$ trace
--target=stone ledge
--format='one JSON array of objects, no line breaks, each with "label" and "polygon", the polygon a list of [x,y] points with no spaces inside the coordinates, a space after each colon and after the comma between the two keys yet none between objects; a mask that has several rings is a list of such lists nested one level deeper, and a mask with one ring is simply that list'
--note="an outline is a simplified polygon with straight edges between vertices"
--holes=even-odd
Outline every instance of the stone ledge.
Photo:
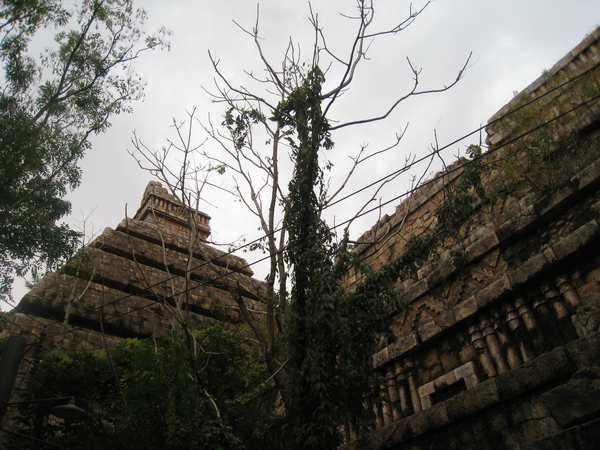
[{"label": "stone ledge", "polygon": [[509,400],[523,393],[528,392],[558,379],[570,376],[574,371],[568,360],[564,347],[558,347],[552,351],[492,379],[496,384],[499,394],[500,400]]},{"label": "stone ledge", "polygon": [[[443,427],[473,415],[495,405],[515,398],[525,393],[542,388],[555,381],[572,376],[574,369],[569,363],[564,346],[543,355],[508,372],[489,379],[472,387],[441,403],[437,404],[397,422],[387,425],[372,433],[372,442],[377,449],[391,448],[410,439],[416,438],[435,429]],[[424,394],[432,390],[434,386],[434,381],[422,388]],[[355,443],[349,443],[344,449],[358,449]]]},{"label": "stone ledge", "polygon": [[[117,226],[116,231],[131,235],[147,241],[153,243],[160,245],[164,241],[165,245],[186,253],[188,248],[188,241],[187,236],[172,232],[167,229],[164,230],[160,229],[155,225],[129,218],[126,218]],[[205,244],[200,244],[204,257],[217,265],[241,272],[248,276],[252,276],[253,272],[244,259],[232,254],[221,251]],[[95,239],[92,245],[96,242],[102,242],[102,235],[99,238]],[[201,256],[197,259],[203,259]]]},{"label": "stone ledge", "polygon": [[600,226],[596,220],[591,220],[574,231],[561,240],[551,246],[554,253],[558,259],[562,259],[570,255],[585,246],[591,243],[595,239],[600,236]]},{"label": "stone ledge", "polygon": [[467,390],[453,398],[446,400],[446,406],[450,422],[457,421],[472,415],[483,409],[498,403],[500,399],[496,385],[492,378],[479,384]]},{"label": "stone ledge", "polygon": [[507,276],[503,276],[503,277],[495,281],[489,285],[485,288],[475,294],[475,299],[479,310],[480,310],[493,303],[503,295],[507,293],[510,290],[511,284]]},{"label": "stone ledge", "polygon": [[478,310],[477,300],[476,302],[475,296],[471,296],[466,300],[456,305],[453,309],[455,317],[457,321],[461,321],[475,314]]},{"label": "stone ledge", "polygon": [[510,284],[513,289],[524,284],[539,274],[557,260],[557,259],[553,252],[549,249],[532,257],[526,261],[516,270],[511,271],[507,275]]},{"label": "stone ledge", "polygon": [[530,205],[519,213],[518,215],[506,221],[496,228],[495,232],[501,244],[502,243],[511,239],[520,233],[527,231],[538,219],[538,217],[534,205]]},{"label": "stone ledge", "polygon": [[542,395],[541,399],[552,416],[561,428],[565,429],[572,426],[600,416],[600,379],[577,378],[579,379],[572,379],[567,383],[557,387]]},{"label": "stone ledge", "polygon": [[577,174],[572,177],[570,181],[575,187],[578,191],[582,191],[586,189],[593,189],[596,185],[600,183],[600,160],[598,160],[591,164]]},{"label": "stone ledge", "polygon": [[465,258],[467,262],[472,263],[481,258],[499,246],[500,242],[497,235],[496,235],[495,231],[491,231],[465,249]]},{"label": "stone ledge", "polygon": [[561,432],[535,442],[526,446],[524,450],[569,450],[592,449],[600,442],[600,418],[587,423],[573,427]]}]

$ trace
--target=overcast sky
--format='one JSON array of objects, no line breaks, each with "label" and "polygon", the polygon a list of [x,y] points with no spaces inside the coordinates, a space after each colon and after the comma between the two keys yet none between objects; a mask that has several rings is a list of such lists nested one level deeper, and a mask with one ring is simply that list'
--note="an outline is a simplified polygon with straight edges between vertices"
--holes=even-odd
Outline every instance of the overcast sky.
[{"label": "overcast sky", "polygon": [[[422,70],[422,87],[435,88],[451,83],[471,52],[472,57],[464,78],[451,91],[427,97],[412,98],[384,122],[373,126],[341,130],[333,135],[336,146],[329,156],[339,172],[332,172],[333,184],[351,155],[367,142],[373,150],[393,142],[394,134],[410,124],[399,149],[358,173],[350,190],[358,188],[400,167],[408,154],[421,155],[431,148],[435,129],[440,146],[450,142],[477,128],[512,98],[514,92],[522,90],[575,46],[600,23],[600,2],[596,0],[435,0],[409,28],[394,37],[373,41],[369,55],[357,75],[356,84],[332,112],[332,119],[359,119],[382,112],[411,85],[405,57]],[[155,52],[143,55],[136,68],[147,81],[145,101],[134,105],[134,114],[114,118],[112,127],[103,136],[93,137],[93,147],[82,162],[82,185],[68,197],[72,203],[72,214],[67,221],[76,229],[87,216],[86,230],[99,232],[106,227],[115,227],[125,216],[125,207],[131,217],[137,209],[144,189],[151,176],[139,168],[129,153],[133,131],[151,148],[161,148],[172,135],[172,119],[186,119],[187,112],[195,107],[199,118],[205,120],[209,113],[218,123],[223,113],[223,106],[212,104],[203,87],[212,88],[214,74],[208,58],[209,50],[218,56],[224,74],[243,84],[245,69],[258,69],[256,52],[252,42],[233,22],[251,28],[256,20],[256,3],[251,0],[138,0],[137,4],[148,11],[148,31],[163,26],[173,31],[170,52]],[[275,64],[279,62],[290,37],[303,46],[308,58],[312,44],[307,3],[300,0],[264,0],[260,2],[260,32],[267,55]],[[202,209],[210,215],[214,242],[229,242],[243,235],[257,237],[257,225],[247,220],[239,204],[215,195]],[[332,47],[346,55],[354,30],[354,24],[339,14],[353,14],[355,0],[312,0],[312,8],[316,12]],[[387,26],[405,17],[410,2],[399,0],[375,1],[377,10],[374,28]],[[410,179],[397,179],[382,195],[383,203],[410,188]],[[480,142],[477,135],[451,147],[443,158],[449,163],[470,144]],[[348,219],[359,200],[358,196],[335,210],[336,223]],[[355,239],[374,224],[378,216],[370,216],[357,223],[352,232]],[[25,291],[17,284],[14,295],[17,302]],[[201,129],[197,128],[197,143],[204,141]],[[261,257],[242,253],[249,262]],[[254,270],[261,279],[265,274],[258,268]],[[383,213],[393,213],[392,205],[384,209]],[[414,9],[423,2],[413,2]]]}]

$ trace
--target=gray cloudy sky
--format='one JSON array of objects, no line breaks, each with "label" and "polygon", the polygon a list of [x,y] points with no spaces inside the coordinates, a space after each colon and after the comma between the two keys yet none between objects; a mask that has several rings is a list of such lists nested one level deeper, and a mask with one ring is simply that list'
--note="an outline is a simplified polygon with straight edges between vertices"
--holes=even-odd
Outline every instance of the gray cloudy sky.
[{"label": "gray cloudy sky", "polygon": [[[410,123],[401,147],[356,175],[351,191],[400,167],[407,155],[422,155],[431,147],[436,129],[439,144],[443,145],[477,128],[512,98],[514,91],[520,91],[561,58],[600,23],[600,2],[596,0],[434,0],[412,26],[392,38],[376,40],[370,50],[370,60],[365,62],[359,71],[354,89],[342,98],[332,113],[332,119],[360,119],[384,110],[411,85],[405,57],[422,69],[422,87],[431,89],[451,82],[471,51],[473,57],[463,80],[451,91],[427,97],[412,98],[382,123],[362,128],[344,129],[332,135],[336,145],[330,157],[341,171],[348,160],[346,156],[357,152],[361,144],[368,143],[373,150],[389,144],[398,130]],[[77,228],[87,216],[86,230],[99,232],[106,227],[114,227],[124,218],[126,204],[129,217],[135,213],[150,175],[139,168],[129,153],[133,131],[151,148],[161,148],[172,135],[172,118],[186,119],[186,112],[196,106],[198,118],[205,119],[209,113],[219,123],[223,107],[212,103],[202,87],[212,87],[213,74],[207,53],[210,49],[220,59],[223,72],[234,80],[244,82],[243,69],[258,69],[256,52],[251,39],[235,25],[234,21],[249,28],[255,23],[256,2],[251,0],[138,0],[137,4],[148,11],[148,30],[164,26],[172,30],[171,51],[145,54],[136,69],[148,82],[145,101],[134,105],[134,114],[115,118],[107,134],[93,138],[93,148],[82,162],[83,184],[69,196],[73,207],[68,223]],[[260,33],[269,58],[278,63],[290,37],[305,47],[307,57],[312,43],[308,15],[308,3],[300,0],[264,0],[260,2]],[[251,238],[258,236],[257,226],[242,212],[240,204],[215,195],[202,209],[212,217],[213,241],[228,242],[245,235]],[[312,8],[317,12],[330,44],[343,54],[347,53],[353,33],[353,24],[339,15],[353,13],[355,0],[312,0]],[[404,18],[410,2],[400,0],[375,1],[377,10],[374,28],[383,27]],[[382,195],[382,202],[394,197],[410,188],[410,179],[396,179]],[[444,157],[448,164],[471,143],[478,143],[479,137],[475,136],[449,148]],[[337,223],[349,218],[360,198],[356,197],[335,210]],[[357,223],[352,232],[355,238],[374,224],[378,216],[370,216]],[[19,300],[25,290],[17,285],[14,299]],[[243,253],[248,262],[261,257]],[[197,127],[197,143],[205,139]],[[392,204],[384,209],[384,213],[394,212]],[[416,8],[424,2],[415,1],[412,6]],[[264,276],[258,267],[257,276]]]}]

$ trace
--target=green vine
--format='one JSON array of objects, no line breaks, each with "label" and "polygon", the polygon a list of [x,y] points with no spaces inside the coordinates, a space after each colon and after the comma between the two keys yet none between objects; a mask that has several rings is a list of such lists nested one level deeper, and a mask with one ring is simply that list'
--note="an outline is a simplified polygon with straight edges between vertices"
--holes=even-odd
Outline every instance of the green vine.
[{"label": "green vine", "polygon": [[407,306],[397,298],[397,294],[389,292],[398,279],[404,279],[415,276],[418,268],[428,261],[430,256],[437,246],[453,233],[472,216],[481,202],[486,201],[487,197],[481,178],[483,167],[481,156],[481,147],[472,145],[466,151],[471,160],[466,160],[455,190],[452,194],[445,198],[441,205],[436,208],[435,215],[437,219],[437,224],[432,230],[419,236],[413,236],[408,240],[402,253],[378,270],[369,273],[358,287],[356,291],[358,295],[365,297],[369,295],[382,295],[387,296],[396,295],[394,300],[396,305]]},{"label": "green vine", "polygon": [[437,231],[441,232],[446,231],[455,230],[460,226],[471,216],[479,201],[485,201],[487,197],[481,181],[482,161],[482,151],[480,146],[472,145],[467,148],[467,153],[470,159],[463,166],[463,172],[460,177],[455,192],[446,198],[441,205],[436,208],[435,214],[437,218]]},{"label": "green vine", "polygon": [[343,276],[356,262],[347,248],[346,238],[338,246],[334,241],[334,235],[320,216],[323,197],[325,191],[322,170],[319,164],[319,150],[333,148],[328,122],[321,111],[321,86],[325,78],[318,67],[306,75],[304,82],[292,92],[287,100],[281,103],[274,115],[280,126],[291,128],[296,140],[290,140],[293,154],[294,172],[286,202],[284,223],[289,235],[286,257],[292,268],[292,282],[286,338],[288,358],[286,369],[286,411],[291,447],[299,449],[336,448],[341,442],[337,426],[341,422],[353,419],[360,423],[368,420],[368,413],[363,406],[363,399],[368,395],[375,380],[371,360],[378,334],[388,329],[390,324],[389,309],[395,297],[392,289],[379,288],[378,292],[361,289],[352,294],[347,292],[341,282]]},{"label": "green vine", "polygon": [[[526,97],[514,106],[515,111],[505,120],[495,126],[499,132],[505,134],[505,139],[521,136],[519,139],[503,148],[493,167],[504,175],[497,179],[498,184],[494,189],[513,195],[522,195],[528,192],[534,192],[539,197],[553,193],[568,179],[591,162],[598,158],[598,145],[588,145],[580,140],[580,129],[573,127],[583,119],[590,119],[591,124],[598,123],[598,102],[597,98],[600,94],[600,83],[598,79],[598,68],[570,83],[562,71],[549,76],[544,83],[547,90],[556,89],[551,94],[527,106],[523,106],[531,97]],[[577,110],[568,112],[578,106]]]}]

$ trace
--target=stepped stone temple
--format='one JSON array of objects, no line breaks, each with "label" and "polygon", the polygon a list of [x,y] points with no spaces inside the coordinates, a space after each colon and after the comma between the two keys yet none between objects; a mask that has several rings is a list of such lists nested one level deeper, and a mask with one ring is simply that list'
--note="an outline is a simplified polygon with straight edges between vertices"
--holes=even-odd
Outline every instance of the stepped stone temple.
[{"label": "stepped stone temple", "polygon": [[62,348],[75,348],[82,343],[101,348],[128,337],[157,337],[180,325],[180,321],[185,320],[188,325],[213,324],[217,321],[234,322],[240,321],[238,306],[229,289],[239,289],[249,310],[260,311],[265,284],[252,278],[253,272],[243,259],[214,248],[205,243],[210,234],[209,215],[186,207],[157,182],[149,182],[139,209],[133,218],[126,218],[115,229],[107,228],[59,271],[45,275],[20,302],[14,312],[12,330],[19,332],[31,343],[39,341],[43,349]]},{"label": "stepped stone temple", "polygon": [[[366,438],[375,449],[600,449],[600,32],[598,28],[487,122],[487,151],[471,145],[467,158],[460,159],[422,185],[357,240],[356,255],[373,271],[394,269],[395,287],[404,305],[391,312],[393,337],[382,337],[372,360],[382,382],[364,404],[375,412],[376,423],[366,437],[350,424],[341,424],[346,449],[363,450]],[[74,348],[82,343],[99,348],[127,337],[160,336],[184,320],[191,324],[240,321],[239,305],[230,292],[240,291],[249,310],[260,312],[265,285],[254,279],[245,261],[207,245],[210,217],[184,206],[158,183],[149,183],[137,215],[104,232],[57,272],[46,275],[21,301],[12,314],[11,333],[20,334],[39,349]],[[366,277],[359,271],[348,273],[345,282],[351,291]]]}]

